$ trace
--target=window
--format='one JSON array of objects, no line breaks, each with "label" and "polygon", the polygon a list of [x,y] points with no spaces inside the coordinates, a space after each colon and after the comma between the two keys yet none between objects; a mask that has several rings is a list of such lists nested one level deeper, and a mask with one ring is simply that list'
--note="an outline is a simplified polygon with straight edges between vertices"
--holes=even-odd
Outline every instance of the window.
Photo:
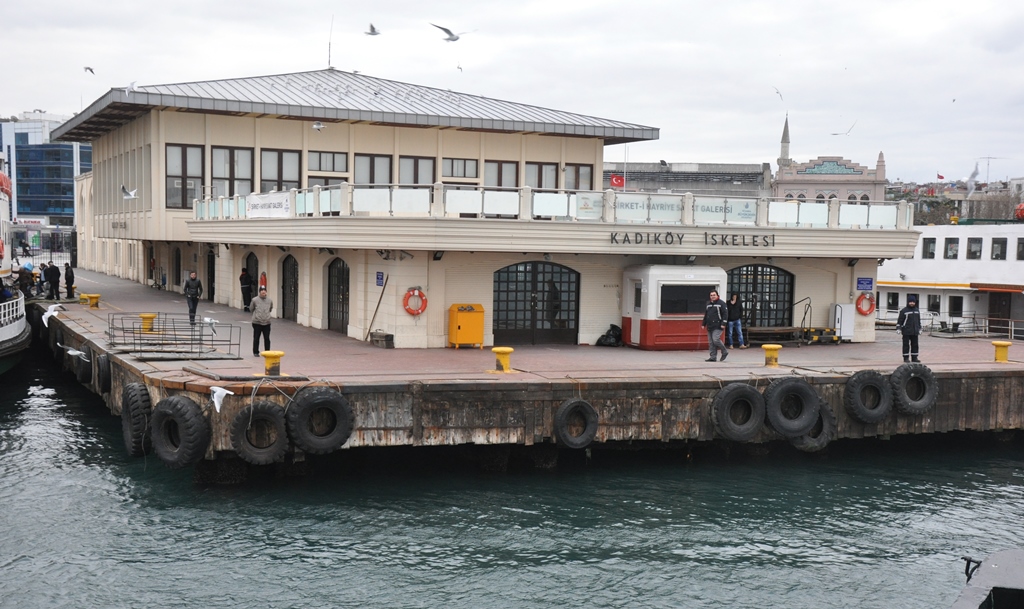
[{"label": "window", "polygon": [[940,311],[940,306],[941,298],[939,295],[935,295],[929,294],[927,297],[927,310],[932,313],[938,314]]},{"label": "window", "polygon": [[708,300],[708,294],[718,287],[714,285],[666,285],[661,286],[660,305],[660,314],[703,314]]},{"label": "window", "polygon": [[819,202],[824,202],[825,198],[823,194],[819,194],[816,196],[816,200]]},{"label": "window", "polygon": [[991,259],[994,260],[1005,260],[1007,252],[1007,238],[992,238]]},{"label": "window", "polygon": [[799,201],[803,201],[806,199],[805,194],[801,193],[802,194],[799,194],[797,198]]},{"label": "window", "polygon": [[166,148],[166,208],[191,209],[193,200],[200,196],[200,187],[203,182],[203,148],[199,146],[174,145],[168,144]]},{"label": "window", "polygon": [[922,242],[922,259],[935,259],[936,238],[924,238]]},{"label": "window", "polygon": [[434,175],[435,159],[427,157],[400,157],[399,162],[399,184],[432,185],[435,179]]},{"label": "window", "polygon": [[282,191],[300,188],[300,155],[299,151],[275,150],[263,149],[261,153],[261,192]]},{"label": "window", "polygon": [[588,191],[593,189],[592,176],[593,170],[591,165],[567,164],[565,168],[565,190],[577,190]]},{"label": "window", "polygon": [[517,163],[509,161],[486,161],[485,165],[484,186],[489,187],[515,188],[518,187],[517,174]]},{"label": "window", "polygon": [[307,179],[307,187],[311,188],[315,186],[320,186],[321,188],[339,185],[347,182],[346,178],[337,178],[315,177],[312,176]]},{"label": "window", "polygon": [[794,198],[792,194],[790,193],[786,193],[784,197],[787,200],[793,199]]},{"label": "window", "polygon": [[474,159],[466,159],[444,158],[442,162],[442,177],[470,178],[478,178],[478,162]]},{"label": "window", "polygon": [[899,292],[887,292],[886,309],[889,311],[899,311]]},{"label": "window", "polygon": [[857,201],[857,197],[855,194],[851,194],[848,196],[848,200],[852,202],[856,202]]},{"label": "window", "polygon": [[308,170],[311,172],[348,172],[347,163],[348,157],[347,153],[325,152],[310,151],[308,154]]},{"label": "window", "polygon": [[252,192],[253,162],[253,149],[213,147],[211,151],[212,158],[211,173],[212,197],[222,196],[247,195]]},{"label": "window", "polygon": [[869,197],[867,194],[863,194],[860,199],[862,202],[866,202],[870,201]]},{"label": "window", "polygon": [[355,184],[368,184],[389,185],[391,182],[391,173],[392,157],[388,155],[375,155],[355,154],[354,179]]},{"label": "window", "polygon": [[968,246],[966,258],[976,260],[982,258],[982,238],[968,238]]},{"label": "window", "polygon": [[1024,260],[1024,238],[1017,238],[1017,253],[1016,260]]},{"label": "window", "polygon": [[944,259],[957,259],[958,257],[959,238],[945,238],[944,247]]},{"label": "window", "polygon": [[949,296],[948,300],[949,312],[950,317],[963,317],[963,296]]},{"label": "window", "polygon": [[555,163],[526,163],[525,168],[524,183],[532,188],[539,189],[556,189],[558,185],[557,175],[559,166]]}]

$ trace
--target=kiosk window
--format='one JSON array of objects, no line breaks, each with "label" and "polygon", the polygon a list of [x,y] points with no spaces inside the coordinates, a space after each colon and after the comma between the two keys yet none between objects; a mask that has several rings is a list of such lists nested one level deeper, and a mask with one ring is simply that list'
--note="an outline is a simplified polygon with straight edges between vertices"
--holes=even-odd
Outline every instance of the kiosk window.
[{"label": "kiosk window", "polygon": [[666,285],[661,285],[660,306],[660,314],[703,314],[708,300],[708,294],[719,287],[715,285]]}]

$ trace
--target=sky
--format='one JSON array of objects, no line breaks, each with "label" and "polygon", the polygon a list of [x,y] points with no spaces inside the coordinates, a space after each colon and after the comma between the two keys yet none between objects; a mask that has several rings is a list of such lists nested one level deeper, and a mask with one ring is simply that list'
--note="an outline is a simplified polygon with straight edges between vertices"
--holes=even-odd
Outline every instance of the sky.
[{"label": "sky", "polygon": [[[868,0],[849,2],[745,0],[519,1],[378,0],[374,2],[234,0],[180,0],[173,2],[106,0],[102,2],[6,0],[1,7],[7,53],[5,87],[0,97],[0,117],[38,109],[67,116],[80,111],[112,88],[268,75],[335,68],[398,81],[585,114],[660,128],[660,140],[605,147],[605,162],[771,163],[775,171],[784,119],[790,118],[791,158],[800,163],[821,156],[840,156],[872,168],[883,151],[890,181],[965,180],[978,162],[980,181],[1024,177],[1024,3],[1013,0],[946,1]],[[452,43],[432,23],[466,34]],[[364,35],[372,22],[382,34]]]}]

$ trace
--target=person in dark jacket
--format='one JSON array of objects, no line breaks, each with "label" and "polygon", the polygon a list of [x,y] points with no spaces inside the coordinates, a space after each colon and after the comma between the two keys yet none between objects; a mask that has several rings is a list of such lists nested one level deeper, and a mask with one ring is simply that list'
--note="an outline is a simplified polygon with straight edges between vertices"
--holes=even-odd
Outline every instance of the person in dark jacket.
[{"label": "person in dark jacket", "polygon": [[902,333],[902,350],[904,362],[919,362],[919,336],[921,328],[920,312],[917,306],[916,297],[909,295],[906,306],[899,313],[897,323],[897,330]]},{"label": "person in dark jacket", "polygon": [[59,300],[59,287],[61,274],[59,269],[51,260],[47,265],[43,275],[45,281],[48,285],[48,293],[47,298],[51,300]]},{"label": "person in dark jacket", "polygon": [[742,328],[743,306],[739,299],[739,295],[733,292],[727,304],[728,314],[728,320],[725,343],[728,348],[736,347],[746,350],[747,346],[744,340]]},{"label": "person in dark jacket", "polygon": [[71,268],[69,263],[65,263],[64,267],[64,278],[66,295],[67,299],[74,299],[74,286],[75,276],[72,268]]},{"label": "person in dark jacket", "polygon": [[243,268],[239,277],[239,281],[243,300],[244,309],[247,313],[250,309],[250,305],[252,298],[252,278],[249,274],[247,268]]},{"label": "person in dark jacket", "polygon": [[[707,330],[709,345],[709,355],[708,362],[725,361],[728,355],[728,351],[722,340],[722,336],[727,324],[728,314],[727,306],[719,297],[717,291],[711,291],[709,300],[701,326]],[[721,359],[717,360],[717,353],[720,348],[722,352]]]},{"label": "person in dark jacket", "polygon": [[190,324],[195,325],[195,317],[199,299],[203,293],[203,287],[201,281],[198,279],[195,271],[191,271],[189,277],[184,283],[183,290],[188,302]]}]

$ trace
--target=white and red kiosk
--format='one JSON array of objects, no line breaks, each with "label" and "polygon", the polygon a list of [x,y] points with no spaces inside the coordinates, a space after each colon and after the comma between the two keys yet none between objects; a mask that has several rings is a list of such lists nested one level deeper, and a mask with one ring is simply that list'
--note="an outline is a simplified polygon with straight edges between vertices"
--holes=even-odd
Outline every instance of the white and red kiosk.
[{"label": "white and red kiosk", "polygon": [[701,326],[710,292],[715,289],[723,299],[728,277],[724,269],[716,267],[681,265],[646,265],[625,268],[623,278],[622,319],[622,339],[627,345],[647,350],[698,350],[708,348],[707,333]]}]

